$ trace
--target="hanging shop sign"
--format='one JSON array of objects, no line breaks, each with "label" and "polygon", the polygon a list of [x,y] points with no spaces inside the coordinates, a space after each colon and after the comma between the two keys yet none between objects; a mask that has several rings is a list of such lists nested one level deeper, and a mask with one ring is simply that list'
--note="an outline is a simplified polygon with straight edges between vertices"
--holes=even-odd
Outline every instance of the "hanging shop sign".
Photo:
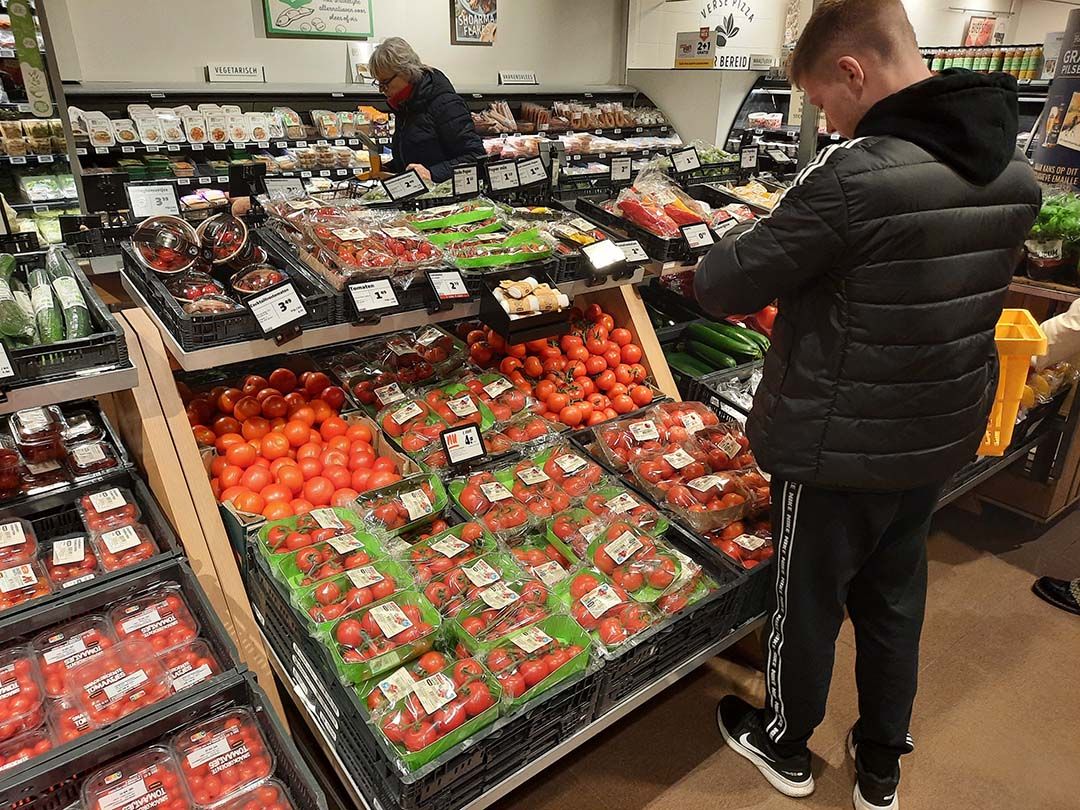
[{"label": "hanging shop sign", "polygon": [[695,32],[681,32],[677,34],[674,66],[678,69],[710,69],[716,66],[717,62],[716,53],[716,40],[711,29],[707,27],[703,27]]},{"label": "hanging shop sign", "polygon": [[10,20],[11,29],[15,42],[15,48],[31,111],[37,117],[48,118],[53,116],[53,105],[33,15],[28,0],[10,0],[7,5],[7,10]]},{"label": "hanging shop sign", "polygon": [[455,45],[470,45],[489,46],[494,45],[497,32],[497,10],[498,0],[450,0],[450,13],[451,43]]},{"label": "hanging shop sign", "polygon": [[1040,182],[1049,185],[1075,188],[1080,186],[1080,8],[1070,12],[1061,50],[1057,57],[1057,73],[1050,86],[1045,109],[1034,135],[1035,150],[1033,160],[1036,176]]},{"label": "hanging shop sign", "polygon": [[657,48],[657,43],[674,43],[676,47],[676,67],[706,69],[714,66],[709,63],[714,55],[720,68],[724,55],[745,55],[751,59],[727,60],[727,69],[759,69],[750,64],[757,55],[770,55],[774,60],[779,58],[789,0],[693,0],[664,3],[653,0],[630,0],[627,39],[627,62],[629,68],[670,68],[671,50]]},{"label": "hanging shop sign", "polygon": [[499,71],[498,76],[498,83],[501,85],[540,85],[536,71]]},{"label": "hanging shop sign", "polygon": [[219,82],[242,82],[265,83],[266,79],[264,65],[251,63],[207,63],[206,68],[207,81],[212,83]]},{"label": "hanging shop sign", "polygon": [[267,36],[342,39],[366,38],[374,35],[371,0],[263,0]]}]

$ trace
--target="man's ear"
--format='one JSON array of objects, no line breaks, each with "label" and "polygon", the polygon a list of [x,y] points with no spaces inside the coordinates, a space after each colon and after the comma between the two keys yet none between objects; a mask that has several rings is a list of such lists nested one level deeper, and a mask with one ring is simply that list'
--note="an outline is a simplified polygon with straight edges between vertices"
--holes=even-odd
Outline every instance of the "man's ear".
[{"label": "man's ear", "polygon": [[845,80],[853,90],[860,93],[865,83],[865,74],[859,61],[854,57],[845,55],[838,58],[837,63],[837,67],[845,78]]}]

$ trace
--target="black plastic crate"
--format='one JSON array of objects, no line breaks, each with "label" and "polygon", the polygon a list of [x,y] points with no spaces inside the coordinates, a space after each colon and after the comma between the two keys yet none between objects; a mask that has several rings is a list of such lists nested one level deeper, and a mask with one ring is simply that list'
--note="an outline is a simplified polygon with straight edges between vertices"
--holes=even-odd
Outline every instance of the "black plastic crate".
[{"label": "black plastic crate", "polygon": [[577,210],[584,215],[608,227],[627,233],[630,238],[637,240],[652,259],[662,262],[679,260],[690,256],[690,250],[686,242],[682,237],[668,238],[658,236],[623,218],[609,212],[599,203],[587,198],[578,198],[576,205]]},{"label": "black plastic crate", "polygon": [[250,707],[276,761],[274,777],[285,785],[295,806],[304,810],[326,810],[326,801],[313,776],[277,717],[265,693],[257,684],[253,673],[234,673],[222,677],[211,687],[182,694],[157,710],[110,730],[85,737],[81,742],[56,750],[56,754],[0,781],[0,804],[25,810],[59,810],[79,801],[82,782],[90,774],[106,764],[168,739],[179,729],[234,707]]},{"label": "black plastic crate", "polygon": [[747,380],[757,371],[763,368],[764,360],[758,360],[727,370],[722,371],[691,381],[686,398],[702,402],[715,411],[723,419],[733,419],[744,423],[750,412],[723,392],[721,385],[734,379]]},{"label": "black plastic crate", "polygon": [[[757,217],[766,217],[772,214],[771,209],[752,203],[746,202],[730,192],[720,184],[715,182],[706,182],[692,185],[688,184],[687,191],[694,198],[705,202],[715,208],[721,208],[728,205],[735,204],[743,205],[750,209]],[[783,190],[780,185],[766,181],[759,181],[772,191]]]},{"label": "black plastic crate", "polygon": [[672,178],[685,188],[694,185],[710,182],[722,182],[738,180],[741,174],[741,161],[737,158],[729,161],[714,163],[703,163],[698,168],[680,175],[676,175]]},{"label": "black plastic crate", "polygon": [[[68,250],[63,250],[64,260],[73,272],[89,311],[94,333],[86,337],[70,339],[46,345],[7,350],[15,375],[14,382],[8,381],[8,388],[39,384],[84,370],[128,365],[128,353],[125,337],[117,321],[108,310]],[[16,255],[16,262],[20,269],[27,270],[44,267],[46,252]]]},{"label": "black plastic crate", "polygon": [[745,583],[741,590],[739,607],[736,619],[737,627],[764,614],[766,610],[769,590],[773,587],[774,567],[775,557],[745,572],[746,576]]},{"label": "black plastic crate", "polygon": [[[480,295],[490,275],[504,273],[509,269],[520,270],[530,275],[542,276],[552,279],[557,274],[559,266],[559,260],[557,256],[553,255],[543,259],[512,265],[495,266],[487,268],[469,268],[460,270],[463,279],[470,294],[474,299]],[[463,301],[458,303],[469,303]]]},{"label": "black plastic crate", "polygon": [[[167,290],[156,274],[144,268],[134,257],[130,241],[122,245],[123,273],[166,327],[183,350],[188,351],[263,338],[264,336],[251,312],[245,306],[237,311],[208,316],[191,315],[184,312],[181,305]],[[273,253],[280,269],[286,270],[308,312],[308,316],[302,323],[302,328],[314,328],[340,321],[337,300],[328,286],[293,256],[277,256],[277,250],[268,248],[268,252]]]}]

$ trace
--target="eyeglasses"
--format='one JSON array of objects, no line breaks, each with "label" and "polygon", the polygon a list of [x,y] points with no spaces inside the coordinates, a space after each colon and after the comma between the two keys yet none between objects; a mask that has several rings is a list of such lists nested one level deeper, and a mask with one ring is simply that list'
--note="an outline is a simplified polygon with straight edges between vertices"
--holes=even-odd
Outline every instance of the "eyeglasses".
[{"label": "eyeglasses", "polygon": [[396,73],[388,79],[383,81],[376,80],[376,86],[380,92],[385,92],[392,82],[401,74]]}]

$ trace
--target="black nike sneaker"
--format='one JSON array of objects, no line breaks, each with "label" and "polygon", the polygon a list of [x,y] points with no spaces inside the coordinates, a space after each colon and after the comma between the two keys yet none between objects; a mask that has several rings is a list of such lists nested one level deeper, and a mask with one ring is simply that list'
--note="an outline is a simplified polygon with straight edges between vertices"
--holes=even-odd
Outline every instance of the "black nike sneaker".
[{"label": "black nike sneaker", "polygon": [[1057,579],[1049,577],[1041,577],[1033,584],[1032,589],[1035,594],[1050,604],[1063,610],[1080,615],[1080,579],[1070,581]]},{"label": "black nike sneaker", "polygon": [[850,756],[856,763],[856,781],[853,794],[853,803],[855,810],[899,810],[898,787],[900,774],[898,764],[895,776],[888,779],[882,779],[861,770],[858,765],[854,728],[849,733],[847,739],[847,749]]},{"label": "black nike sneaker", "polygon": [[763,727],[762,712],[739,698],[729,694],[721,700],[717,708],[717,723],[727,745],[738,754],[753,763],[772,786],[784,795],[794,798],[809,796],[815,789],[809,752],[793,757],[782,758],[777,755]]}]

